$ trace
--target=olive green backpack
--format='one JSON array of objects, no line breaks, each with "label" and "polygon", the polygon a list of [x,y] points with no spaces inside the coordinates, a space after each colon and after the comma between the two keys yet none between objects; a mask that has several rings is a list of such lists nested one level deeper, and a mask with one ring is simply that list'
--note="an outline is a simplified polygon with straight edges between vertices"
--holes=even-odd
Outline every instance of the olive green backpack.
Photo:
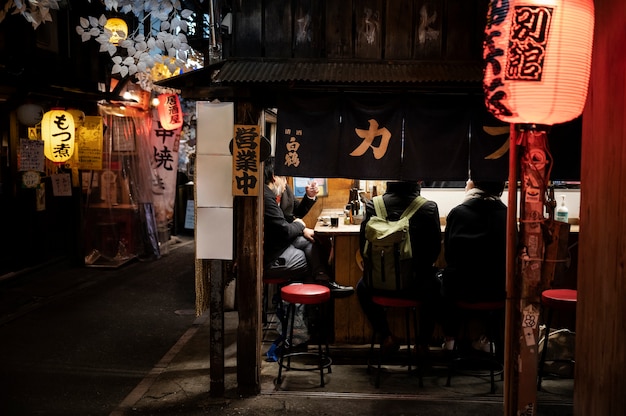
[{"label": "olive green backpack", "polygon": [[365,234],[366,242],[364,251],[365,271],[368,286],[374,290],[385,291],[398,291],[407,288],[412,278],[412,252],[409,231],[409,220],[421,207],[428,200],[421,196],[416,197],[405,210],[398,221],[388,221],[387,212],[382,196],[375,196],[373,200],[376,215],[371,217],[365,227]]}]

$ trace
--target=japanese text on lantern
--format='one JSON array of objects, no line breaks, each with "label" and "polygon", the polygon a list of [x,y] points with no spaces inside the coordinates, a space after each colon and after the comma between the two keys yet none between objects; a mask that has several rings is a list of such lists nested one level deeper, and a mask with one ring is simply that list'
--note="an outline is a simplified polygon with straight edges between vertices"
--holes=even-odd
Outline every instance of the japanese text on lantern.
[{"label": "japanese text on lantern", "polygon": [[541,81],[543,70],[547,41],[553,9],[548,7],[539,7],[519,6],[514,9],[514,18],[511,26],[508,51],[508,55],[505,78],[511,80]]},{"label": "japanese text on lantern", "polygon": [[284,161],[285,166],[298,167],[300,164],[300,160],[298,152],[300,145],[297,136],[302,140],[303,132],[301,129],[291,129],[287,128],[284,132],[285,136],[290,136],[286,145],[285,163]]},{"label": "japanese text on lantern", "polygon": [[233,145],[233,195],[238,196],[257,196],[259,192],[259,170],[260,159],[259,155],[260,145],[260,139],[259,126],[255,125],[235,125]]}]

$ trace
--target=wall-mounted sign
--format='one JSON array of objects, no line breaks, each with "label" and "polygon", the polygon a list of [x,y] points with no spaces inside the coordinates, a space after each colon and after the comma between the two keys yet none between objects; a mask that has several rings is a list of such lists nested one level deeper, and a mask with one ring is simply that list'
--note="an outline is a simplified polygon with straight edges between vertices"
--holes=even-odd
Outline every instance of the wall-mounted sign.
[{"label": "wall-mounted sign", "polygon": [[257,196],[259,192],[259,183],[262,183],[262,172],[260,172],[260,152],[261,148],[260,143],[261,138],[258,125],[235,125],[234,131],[233,150],[233,196]]}]

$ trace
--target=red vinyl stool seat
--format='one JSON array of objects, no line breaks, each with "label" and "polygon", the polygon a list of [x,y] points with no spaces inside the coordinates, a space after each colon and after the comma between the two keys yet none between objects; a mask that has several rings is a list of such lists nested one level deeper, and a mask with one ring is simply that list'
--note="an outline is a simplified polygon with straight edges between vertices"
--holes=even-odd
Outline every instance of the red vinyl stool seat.
[{"label": "red vinyl stool seat", "polygon": [[[418,327],[417,310],[420,305],[419,301],[412,299],[401,298],[381,296],[373,296],[372,300],[375,304],[379,305],[385,309],[392,308],[400,308],[405,310],[406,343],[408,356],[407,360],[408,373],[411,374],[411,332],[410,323],[411,313],[413,316],[414,332],[417,344]],[[375,385],[378,389],[380,385],[381,366],[384,356],[382,341],[380,341]],[[371,367],[370,362],[374,352],[374,347],[377,335],[381,335],[374,331],[372,335],[367,369],[369,374]],[[423,388],[423,383],[421,371],[421,364],[417,356],[417,366],[419,382],[419,386]]]},{"label": "red vinyl stool seat", "polygon": [[[455,371],[472,375],[481,376],[488,370],[490,378],[490,390],[492,394],[496,392],[495,379],[495,375],[500,374],[503,379],[503,365],[497,357],[494,350],[495,340],[502,340],[502,333],[499,322],[503,322],[501,318],[505,308],[505,300],[498,301],[473,302],[459,301],[456,302],[456,307],[464,312],[463,315],[464,326],[467,327],[470,317],[477,314],[484,318],[486,325],[486,333],[489,343],[489,354],[487,358],[480,357],[474,358],[458,356],[449,363],[448,375],[446,386],[450,388],[452,373]],[[503,350],[502,342],[498,342],[497,349]],[[479,369],[473,369],[475,363],[478,363]],[[469,363],[472,369],[468,370],[463,368],[468,366]],[[455,343],[455,348],[458,352],[458,343]]]},{"label": "red vinyl stool seat", "polygon": [[[282,382],[282,369],[291,370],[306,371],[319,370],[320,374],[320,386],[324,387],[325,383],[324,376],[324,369],[328,368],[328,373],[332,372],[331,365],[332,361],[329,355],[329,351],[328,338],[323,306],[328,303],[331,298],[331,294],[330,289],[323,285],[304,283],[294,283],[281,287],[281,300],[288,303],[286,319],[288,323],[289,332],[286,336],[279,360],[279,370],[277,380],[278,387]],[[318,349],[317,353],[309,352],[289,352],[293,337],[296,304],[312,305],[318,306],[319,316],[318,315],[320,334],[317,334],[318,345]],[[291,361],[292,357],[315,358],[317,365],[302,364],[298,367],[292,365]],[[326,349],[324,353],[321,342],[325,343]]]},{"label": "red vinyl stool seat", "polygon": [[541,385],[543,377],[545,363],[549,341],[550,330],[554,311],[575,312],[576,310],[577,298],[577,290],[573,289],[550,289],[542,291],[541,300],[542,307],[546,311],[545,328],[545,332],[543,348],[539,364],[538,372],[537,389],[541,391]]}]

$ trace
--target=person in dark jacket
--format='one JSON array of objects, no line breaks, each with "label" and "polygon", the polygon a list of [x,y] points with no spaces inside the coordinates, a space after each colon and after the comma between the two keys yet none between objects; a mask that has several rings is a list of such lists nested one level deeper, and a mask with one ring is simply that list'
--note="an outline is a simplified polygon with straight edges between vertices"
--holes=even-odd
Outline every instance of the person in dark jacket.
[{"label": "person in dark jacket", "polygon": [[352,287],[340,285],[331,280],[322,261],[318,246],[315,242],[313,229],[308,228],[302,218],[296,218],[291,222],[287,221],[284,214],[277,201],[277,197],[283,193],[282,181],[277,179],[274,175],[273,163],[270,158],[265,164],[264,181],[264,240],[263,244],[264,254],[264,273],[266,277],[284,277],[290,280],[312,282],[328,286],[335,297],[351,295],[354,291]]},{"label": "person in dark jacket", "polygon": [[504,182],[469,181],[467,183],[464,201],[450,211],[447,217],[444,238],[444,251],[446,266],[442,275],[442,288],[445,304],[443,320],[443,329],[446,336],[445,349],[453,349],[452,339],[458,331],[459,315],[454,306],[456,301],[477,302],[504,300],[506,295],[506,224],[507,208],[500,198],[504,188]]},{"label": "person in dark jacket", "polygon": [[300,199],[296,198],[292,189],[285,177],[277,177],[283,185],[284,189],[279,199],[279,204],[288,222],[292,222],[296,218],[304,218],[313,206],[317,200],[317,194],[320,192],[315,181],[312,182],[305,187],[305,195]]},{"label": "person in dark jacket", "polygon": [[475,302],[498,300],[505,299],[506,251],[506,222],[507,208],[500,198],[504,188],[504,182],[494,182],[468,181],[464,201],[450,211],[447,217],[444,238],[444,251],[446,266],[443,276],[443,291],[447,299]]},{"label": "person in dark jacket", "polygon": [[[441,249],[441,233],[439,211],[435,201],[426,201],[409,221],[409,231],[411,239],[414,280],[414,287],[406,293],[398,293],[399,296],[418,299],[423,301],[420,311],[420,332],[417,343],[423,348],[427,346],[434,329],[436,312],[435,308],[439,299],[440,287],[436,284],[434,264],[437,259]],[[399,339],[391,333],[384,309],[371,301],[374,293],[367,285],[367,281],[362,276],[357,285],[357,295],[362,309],[375,332],[382,336],[381,341],[384,350],[393,350],[399,348]],[[383,198],[388,215],[388,219],[394,221],[398,220],[403,212],[416,197],[420,195],[421,187],[418,182],[388,182]],[[366,224],[375,213],[373,201],[367,201],[365,209],[365,217],[361,225],[360,234],[360,249],[363,256],[366,239],[365,234]]]}]

